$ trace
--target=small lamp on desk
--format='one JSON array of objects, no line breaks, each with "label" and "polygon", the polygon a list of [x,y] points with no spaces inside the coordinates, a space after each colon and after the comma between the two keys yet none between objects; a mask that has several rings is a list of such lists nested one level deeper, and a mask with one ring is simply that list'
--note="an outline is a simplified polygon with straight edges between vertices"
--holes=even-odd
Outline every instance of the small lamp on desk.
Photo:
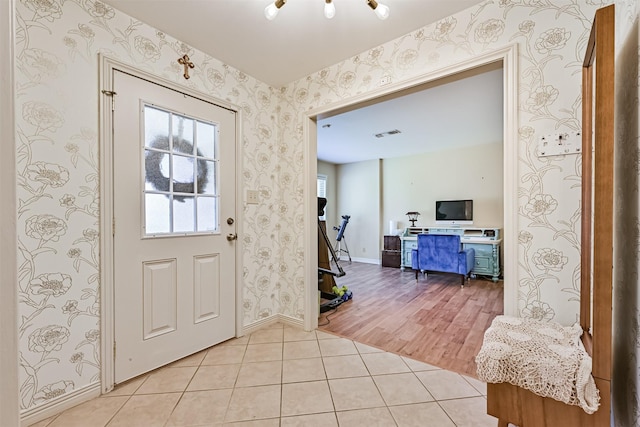
[{"label": "small lamp on desk", "polygon": [[421,214],[419,212],[409,211],[411,212],[407,212],[406,214],[409,218],[412,227],[415,226],[415,222],[417,221],[417,217]]}]

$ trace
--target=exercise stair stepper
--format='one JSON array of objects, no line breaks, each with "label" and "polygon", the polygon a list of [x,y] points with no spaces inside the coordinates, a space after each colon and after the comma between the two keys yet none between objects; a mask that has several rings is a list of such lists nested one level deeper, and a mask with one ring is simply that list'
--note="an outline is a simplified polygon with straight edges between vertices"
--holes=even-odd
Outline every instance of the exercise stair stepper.
[{"label": "exercise stair stepper", "polygon": [[[339,258],[331,244],[324,228],[321,224],[320,218],[318,221],[319,239],[326,244],[326,246],[331,255],[331,258],[336,264],[338,271],[336,272],[330,269],[318,267],[318,275],[320,298],[328,301],[320,304],[320,314],[335,308],[353,297],[353,293],[344,286],[340,287],[332,286],[332,293],[322,291],[322,286],[325,275],[336,277],[341,277],[346,274],[339,264]],[[318,197],[318,218],[324,216],[324,209],[327,202],[326,198]],[[344,237],[344,229],[350,217],[345,215],[340,229],[338,244]],[[351,262],[350,255],[348,260]],[[345,252],[348,254],[348,248]]]}]

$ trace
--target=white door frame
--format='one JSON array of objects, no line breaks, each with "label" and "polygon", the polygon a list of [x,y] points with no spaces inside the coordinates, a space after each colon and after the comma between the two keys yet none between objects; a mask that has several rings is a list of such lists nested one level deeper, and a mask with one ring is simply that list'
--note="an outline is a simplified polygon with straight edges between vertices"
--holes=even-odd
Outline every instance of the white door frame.
[{"label": "white door frame", "polygon": [[518,65],[517,44],[512,44],[494,51],[488,52],[432,72],[337,102],[310,110],[304,114],[303,130],[305,175],[304,187],[307,195],[304,205],[305,233],[304,239],[305,309],[305,317],[304,326],[306,330],[316,329],[318,324],[317,263],[318,256],[316,236],[317,220],[316,182],[317,176],[317,118],[352,109],[358,104],[375,102],[375,99],[475,68],[500,61],[503,65],[503,141],[504,236],[503,241],[503,253],[514,254],[505,258],[503,271],[504,279],[504,314],[517,316],[517,231],[518,217],[517,210],[518,154],[517,111]]},{"label": "white door frame", "polygon": [[0,1],[0,56],[3,60],[0,64],[0,136],[0,148],[3,152],[0,162],[0,193],[4,199],[0,210],[0,237],[3,243],[0,249],[0,308],[0,382],[0,420],[7,425],[18,426],[20,422],[18,373],[17,294],[17,248],[16,209],[16,173],[15,168],[16,154],[14,73],[15,55],[14,49],[15,37],[14,29],[15,17],[15,0]]},{"label": "white door frame", "polygon": [[[242,168],[238,166],[242,158],[242,146],[241,111],[239,107],[228,102],[219,100],[208,95],[138,69],[107,56],[99,55],[100,72],[99,81],[100,99],[99,106],[100,128],[99,134],[100,138],[100,229],[101,241],[100,246],[101,310],[101,388],[104,394],[114,387],[114,350],[113,345],[115,334],[114,321],[115,317],[114,288],[114,261],[113,257],[114,239],[112,229],[113,219],[113,165],[112,104],[114,97],[103,93],[106,91],[113,91],[113,73],[117,70],[158,84],[234,111],[236,115],[236,168],[235,181],[236,204],[235,208],[236,230],[239,235],[243,220],[242,198],[240,196],[240,188]],[[235,326],[236,336],[241,336],[243,315],[242,306],[242,284],[241,239],[238,239],[235,246],[236,268],[235,274],[236,290],[236,307]],[[116,105],[118,95],[114,98]]]}]

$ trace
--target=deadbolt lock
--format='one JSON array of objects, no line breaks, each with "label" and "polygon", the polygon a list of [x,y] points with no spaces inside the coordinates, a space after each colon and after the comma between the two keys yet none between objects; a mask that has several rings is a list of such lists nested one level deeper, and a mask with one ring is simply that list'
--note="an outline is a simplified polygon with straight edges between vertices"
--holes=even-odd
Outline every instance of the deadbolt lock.
[{"label": "deadbolt lock", "polygon": [[230,217],[226,219],[226,221],[228,225],[230,225],[234,224],[234,219]]}]

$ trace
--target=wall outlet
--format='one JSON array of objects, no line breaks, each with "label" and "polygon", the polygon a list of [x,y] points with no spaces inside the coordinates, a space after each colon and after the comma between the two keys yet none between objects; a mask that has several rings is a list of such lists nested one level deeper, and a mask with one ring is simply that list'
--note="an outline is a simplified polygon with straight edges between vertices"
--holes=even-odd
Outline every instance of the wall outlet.
[{"label": "wall outlet", "polygon": [[246,195],[246,203],[249,204],[258,204],[259,202],[259,192],[256,190],[247,190]]}]

